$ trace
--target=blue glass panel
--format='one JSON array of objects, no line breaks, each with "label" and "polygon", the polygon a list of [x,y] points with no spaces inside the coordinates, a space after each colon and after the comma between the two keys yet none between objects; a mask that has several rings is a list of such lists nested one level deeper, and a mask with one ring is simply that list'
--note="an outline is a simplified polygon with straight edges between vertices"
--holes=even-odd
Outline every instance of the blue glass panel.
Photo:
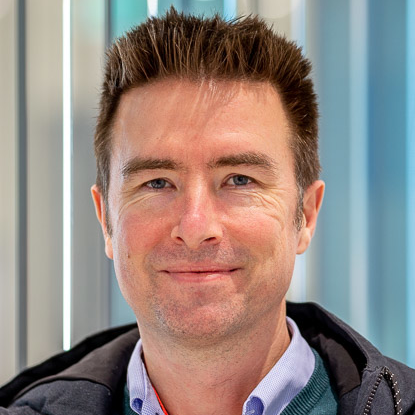
[{"label": "blue glass panel", "polygon": [[405,2],[391,2],[387,0],[370,0],[369,27],[369,196],[370,219],[369,224],[370,250],[369,317],[372,323],[369,328],[371,338],[384,352],[400,360],[406,360],[406,238],[407,227],[406,214],[406,7]]},{"label": "blue glass panel", "polygon": [[[368,338],[385,353],[399,360],[415,363],[414,305],[415,287],[414,254],[415,244],[413,238],[415,202],[413,194],[415,185],[414,126],[414,89],[410,74],[414,71],[414,19],[407,7],[414,2],[391,2],[387,0],[368,0],[367,22],[363,18],[368,42],[367,64],[368,80],[359,86],[368,90],[362,93],[363,102],[356,102],[356,82],[354,58],[359,45],[353,45],[351,1],[335,2],[328,0],[312,0],[306,4],[316,18],[309,30],[315,43],[313,61],[321,112],[321,150],[324,178],[327,184],[327,191],[317,234],[318,257],[313,260],[317,263],[319,289],[315,299],[347,321],[359,319],[359,313],[364,317],[368,309]],[[361,221],[361,226],[367,227],[367,291],[359,302],[353,300],[358,293],[354,292],[351,263],[357,264],[351,254],[361,241],[354,240],[356,223],[351,203],[356,199],[355,181],[360,178],[352,173],[356,163],[356,154],[368,158],[361,171],[362,179],[368,189],[367,198],[368,211],[367,220]],[[367,141],[362,142],[361,153],[352,138],[356,125],[352,125],[356,108],[354,104],[366,106]]]},{"label": "blue glass panel", "polygon": [[178,11],[182,12],[190,13],[198,15],[203,14],[206,16],[210,16],[216,13],[223,14],[224,8],[223,4],[223,0],[163,0],[159,0],[159,15],[164,14],[165,11],[169,9],[172,4]]},{"label": "blue glass panel", "polygon": [[147,18],[147,0],[111,0],[111,37],[113,38],[121,35],[130,28],[139,24]]},{"label": "blue glass panel", "polygon": [[111,326],[116,326],[136,321],[134,313],[127,303],[122,295],[117,282],[114,269],[112,271],[110,290],[110,322]]},{"label": "blue glass panel", "polygon": [[318,301],[345,320],[349,320],[349,227],[349,169],[350,159],[349,136],[350,132],[349,119],[349,27],[347,2],[334,2],[329,0],[313,1],[314,11],[317,19],[314,30],[319,53],[313,57],[317,91],[319,97],[321,117],[320,126],[320,150],[323,169],[322,178],[326,181],[327,189],[318,226],[318,238],[315,242],[319,243],[318,270],[320,288]]},{"label": "blue glass panel", "polygon": [[184,1],[182,0],[159,0],[158,5],[158,14],[159,16],[164,15],[166,11],[170,9],[171,6],[174,6],[179,12],[183,11],[183,5]]},{"label": "blue glass panel", "polygon": [[407,326],[408,338],[407,347],[408,363],[411,367],[415,367],[415,214],[415,115],[415,81],[413,75],[415,72],[415,2],[412,0],[407,0],[407,31],[408,35],[407,39],[407,80],[408,84],[407,91],[407,110],[406,114],[407,118],[407,190],[408,194],[407,213],[408,222],[407,243],[407,256],[408,264],[407,287],[407,305],[408,309]]},{"label": "blue glass panel", "polygon": [[198,15],[203,14],[206,16],[211,16],[216,13],[223,14],[223,0],[183,0],[184,11],[194,14]]}]

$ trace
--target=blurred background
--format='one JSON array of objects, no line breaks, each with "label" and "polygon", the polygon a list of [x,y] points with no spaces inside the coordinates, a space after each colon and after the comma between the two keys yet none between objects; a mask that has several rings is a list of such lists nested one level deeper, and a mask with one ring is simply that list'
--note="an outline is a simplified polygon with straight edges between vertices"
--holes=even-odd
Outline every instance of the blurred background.
[{"label": "blurred background", "polygon": [[96,178],[92,142],[105,48],[113,38],[152,15],[160,15],[172,4],[179,10],[210,15],[217,12],[229,18],[250,13],[260,14],[279,32],[298,42],[314,65],[313,75],[320,102],[320,151],[327,190],[317,232],[309,252],[298,258],[289,299],[296,301],[316,301],[342,318],[367,337],[385,354],[415,366],[415,83],[415,7],[413,0],[147,0],[0,0],[0,384],[18,371],[74,344],[94,331],[135,320],[118,289],[111,262],[105,257],[100,229],[96,220],[89,189]]}]

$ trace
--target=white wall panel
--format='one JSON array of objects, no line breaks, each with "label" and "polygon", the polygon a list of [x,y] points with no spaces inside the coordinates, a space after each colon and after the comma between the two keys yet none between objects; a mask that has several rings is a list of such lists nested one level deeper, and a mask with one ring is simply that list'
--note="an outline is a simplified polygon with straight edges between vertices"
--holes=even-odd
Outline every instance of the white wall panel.
[{"label": "white wall panel", "polygon": [[16,207],[17,191],[16,160],[17,160],[16,131],[16,37],[17,10],[16,2],[9,0],[3,0],[0,4],[0,55],[2,59],[0,67],[0,129],[1,133],[0,140],[0,197],[0,385],[15,373],[17,363],[16,324],[17,320],[16,305],[16,282],[17,278],[16,263],[17,223]]},{"label": "white wall panel", "polygon": [[72,321],[72,345],[89,334],[109,325],[109,296],[110,262],[105,255],[101,230],[96,218],[89,187],[95,182],[96,169],[93,148],[93,139],[104,59],[105,39],[105,3],[101,0],[74,0],[73,5],[72,21],[73,45],[72,55],[73,61],[73,196],[73,268]]},{"label": "white wall panel", "polygon": [[28,352],[27,361],[29,365],[37,362],[60,350],[62,346],[62,6],[60,1],[52,0],[27,1],[27,91],[28,113],[28,305]]}]

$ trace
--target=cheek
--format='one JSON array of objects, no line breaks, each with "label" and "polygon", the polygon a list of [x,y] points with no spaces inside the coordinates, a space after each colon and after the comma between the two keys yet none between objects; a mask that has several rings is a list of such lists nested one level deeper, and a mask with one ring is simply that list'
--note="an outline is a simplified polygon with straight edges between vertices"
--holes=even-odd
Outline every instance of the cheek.
[{"label": "cheek", "polygon": [[240,220],[233,223],[230,233],[236,238],[237,242],[245,245],[249,250],[254,260],[253,264],[257,273],[268,277],[256,282],[259,284],[271,285],[263,288],[273,290],[284,290],[289,283],[293,272],[296,253],[297,232],[294,225],[291,215],[287,218],[268,214],[266,211],[252,207],[248,213]]},{"label": "cheek", "polygon": [[143,302],[139,300],[145,298],[151,291],[151,282],[147,277],[147,271],[145,267],[145,258],[159,242],[163,234],[160,229],[163,225],[162,221],[155,218],[150,219],[146,216],[132,211],[123,214],[119,219],[114,230],[113,238],[114,256],[114,265],[119,286],[122,293],[127,302],[136,314],[139,310],[136,308]]},{"label": "cheek", "polygon": [[150,250],[162,236],[161,228],[163,228],[164,224],[162,218],[150,218],[146,215],[141,214],[137,212],[126,212],[120,219],[117,225],[116,236],[115,251],[122,252],[128,257],[140,257]]},{"label": "cheek", "polygon": [[247,245],[252,249],[259,249],[265,255],[266,253],[271,254],[279,246],[284,246],[293,235],[294,228],[291,222],[293,222],[285,210],[281,209],[263,209],[262,206],[250,206],[252,207],[241,209],[235,208],[228,212],[229,225],[232,229],[231,234],[236,235],[239,241],[246,241]]},{"label": "cheek", "polygon": [[114,263],[117,279],[124,296],[130,304],[135,292],[142,292],[146,284],[144,276],[146,273],[144,262],[147,255],[158,244],[165,234],[161,229],[165,226],[162,220],[155,218],[150,219],[146,216],[138,213],[130,211],[125,213],[120,217],[114,230],[113,239]]}]

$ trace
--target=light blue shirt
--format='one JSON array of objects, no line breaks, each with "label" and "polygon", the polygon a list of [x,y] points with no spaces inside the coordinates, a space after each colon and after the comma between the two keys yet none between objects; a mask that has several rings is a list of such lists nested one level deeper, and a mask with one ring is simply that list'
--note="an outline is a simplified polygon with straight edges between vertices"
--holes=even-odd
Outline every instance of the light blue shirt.
[{"label": "light blue shirt", "polygon": [[[314,370],[315,364],[315,357],[309,345],[301,335],[297,326],[293,320],[287,317],[287,322],[291,335],[291,340],[287,350],[251,393],[244,404],[242,415],[278,415],[303,388],[308,382]],[[129,362],[127,374],[127,386],[129,391],[131,409],[139,415],[162,415],[163,413],[149,378],[144,364],[141,357],[142,353],[142,345],[140,339],[136,345]]]}]

